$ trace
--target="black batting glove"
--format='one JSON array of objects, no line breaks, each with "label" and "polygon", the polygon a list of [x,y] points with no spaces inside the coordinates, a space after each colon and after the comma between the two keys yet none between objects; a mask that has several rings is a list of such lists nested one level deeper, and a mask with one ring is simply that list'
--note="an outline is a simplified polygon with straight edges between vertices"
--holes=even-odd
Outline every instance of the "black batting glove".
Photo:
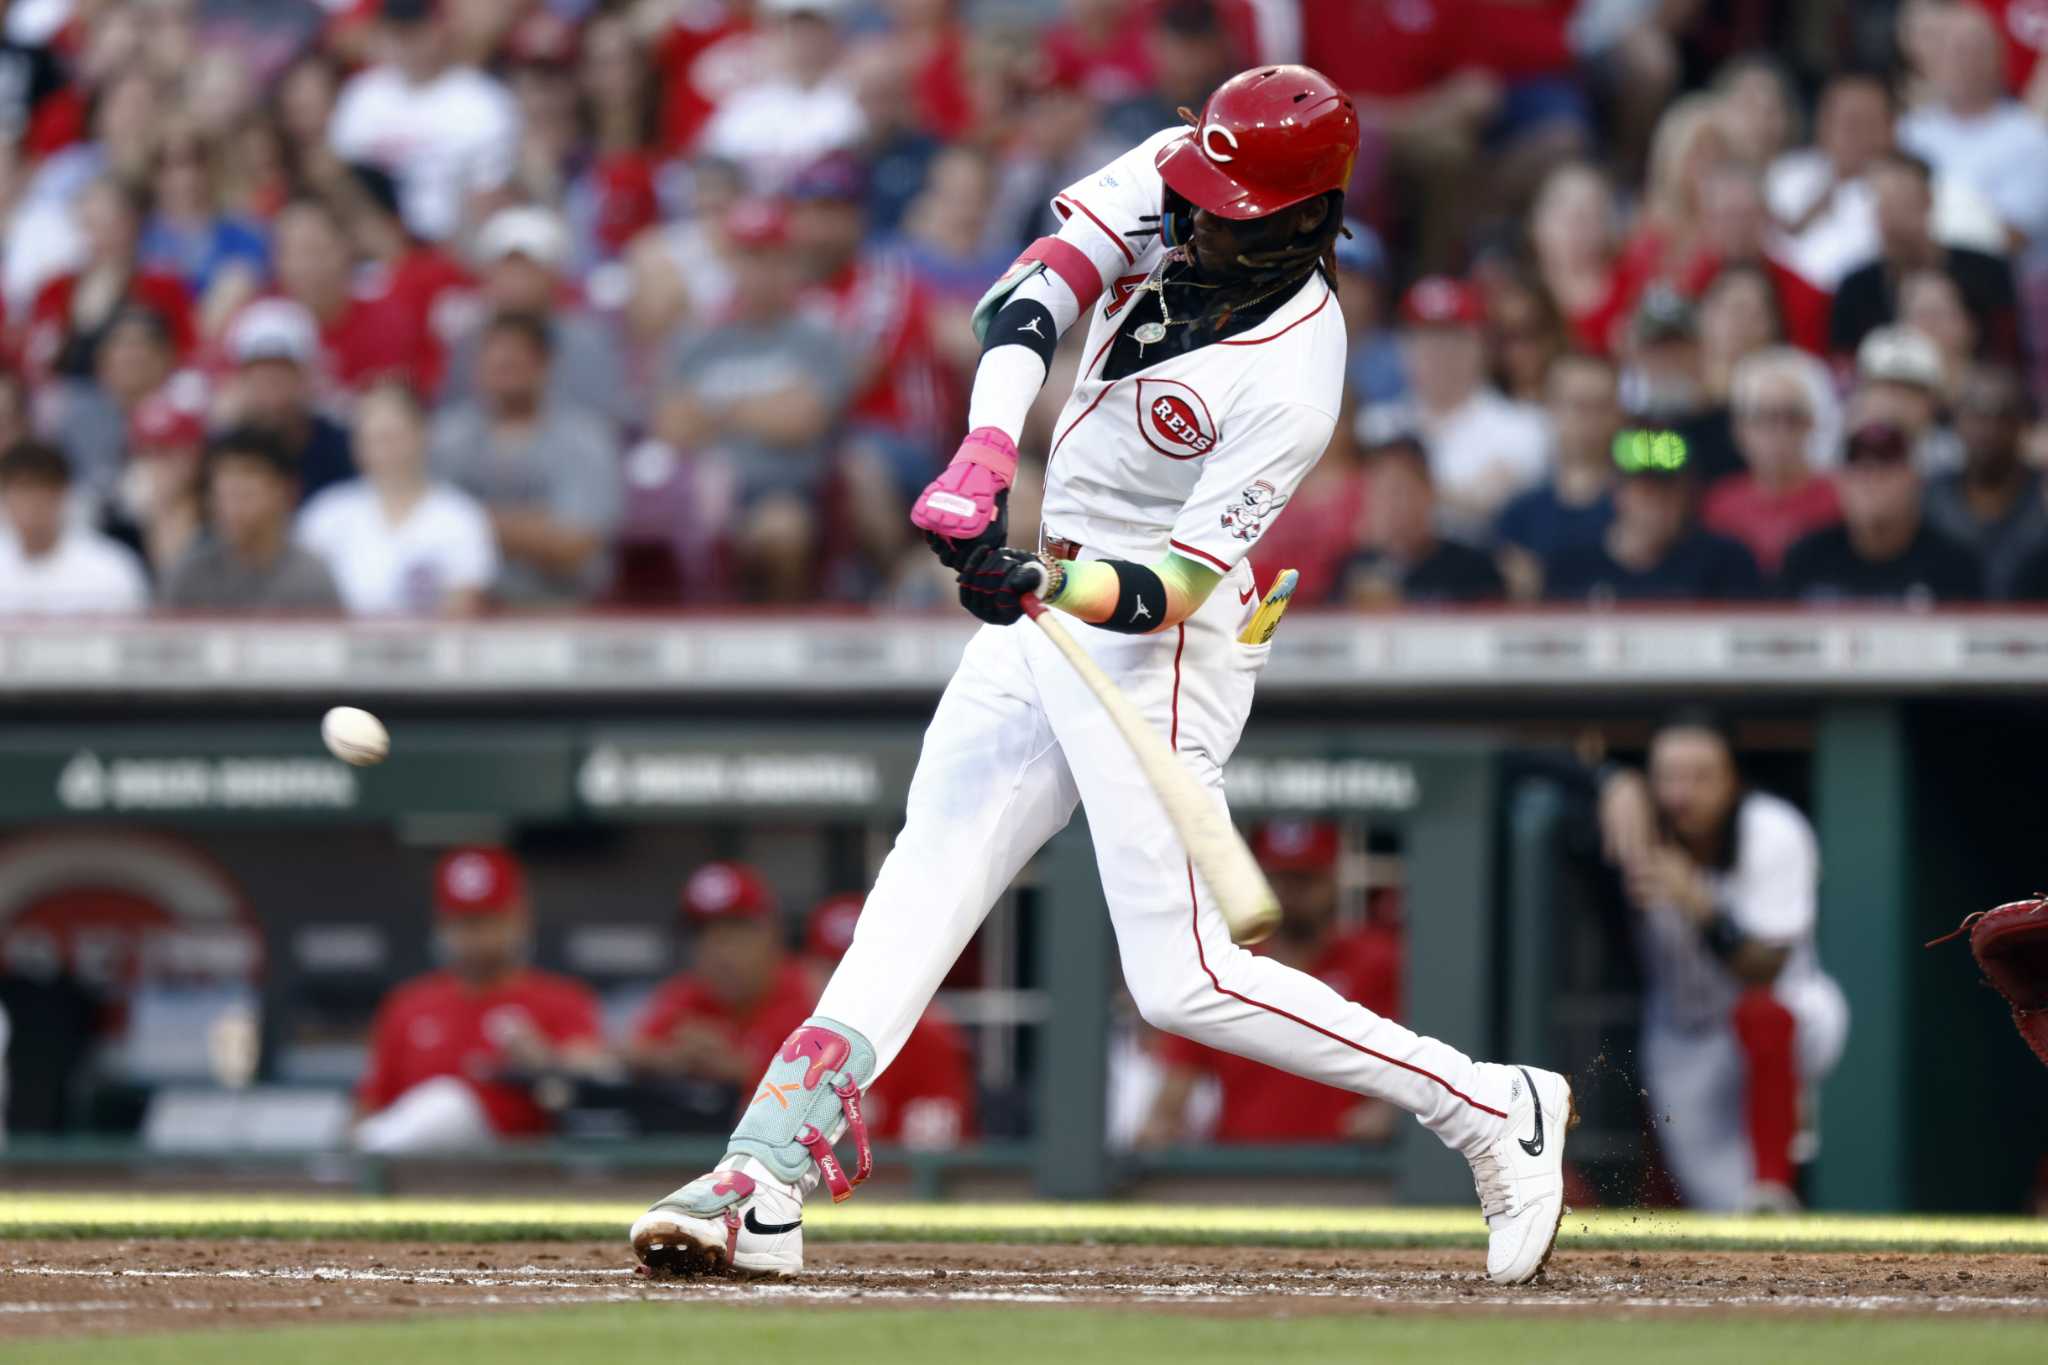
[{"label": "black batting glove", "polygon": [[961,605],[972,615],[993,625],[1008,626],[1024,616],[1022,598],[1027,594],[1041,594],[1050,578],[1047,566],[1037,555],[1012,547],[981,545],[961,564],[958,580]]},{"label": "black batting glove", "polygon": [[928,545],[947,568],[959,571],[976,551],[985,547],[1002,547],[1007,539],[1007,503],[1010,489],[1005,488],[997,492],[994,499],[995,515],[988,527],[978,536],[971,539],[954,539],[926,531],[924,535]]}]

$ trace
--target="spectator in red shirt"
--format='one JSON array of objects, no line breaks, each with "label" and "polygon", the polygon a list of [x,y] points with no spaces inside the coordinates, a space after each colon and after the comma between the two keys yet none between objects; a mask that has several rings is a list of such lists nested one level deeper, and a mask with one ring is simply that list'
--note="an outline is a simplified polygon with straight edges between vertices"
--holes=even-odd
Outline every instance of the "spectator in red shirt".
[{"label": "spectator in red shirt", "polygon": [[1618,211],[1612,186],[1602,171],[1585,162],[1570,162],[1555,169],[1544,182],[1530,210],[1528,231],[1537,272],[1569,323],[1578,347],[1602,356],[1611,355],[1622,338],[1627,301],[1616,259]]},{"label": "spectator in red shirt", "polygon": [[690,966],[657,988],[633,1026],[626,1053],[629,1064],[641,1074],[670,1078],[685,1077],[730,1086],[743,1095],[768,1065],[777,1046],[809,1017],[818,992],[810,973],[785,951],[774,894],[759,871],[743,862],[713,861],[698,868],[681,889],[681,916],[695,930]]},{"label": "spectator in red shirt", "polygon": [[191,356],[196,337],[191,298],[183,282],[174,276],[142,268],[137,260],[144,212],[139,198],[119,181],[103,178],[85,189],[76,206],[87,256],[81,269],[55,278],[41,288],[31,306],[22,352],[32,372],[90,378],[98,345],[114,318],[128,307],[142,308],[162,317],[179,360]]},{"label": "spectator in red shirt", "polygon": [[473,282],[461,262],[442,245],[422,239],[408,229],[401,214],[398,181],[379,167],[360,163],[348,167],[349,175],[335,187],[335,200],[364,268],[358,274],[356,289],[366,306],[404,321],[406,336],[400,340],[415,356],[409,372],[400,376],[422,393],[438,393],[446,373],[448,348],[467,317],[477,312],[471,305]]},{"label": "spectator in red shirt", "polygon": [[655,60],[663,93],[660,121],[662,148],[676,155],[693,155],[698,149],[698,138],[720,104],[748,82],[764,76],[772,60],[772,43],[755,24],[751,4],[714,0],[675,6],[672,24],[656,44]]},{"label": "spectator in red shirt", "polygon": [[393,1154],[466,1148],[546,1133],[553,1123],[520,1076],[595,1066],[603,1055],[597,1000],[582,984],[526,965],[533,927],[524,871],[509,852],[496,848],[463,848],[447,854],[437,868],[435,886],[436,932],[449,966],[398,987],[382,1004],[372,1028],[370,1067],[358,1086],[357,1146],[367,1152]]},{"label": "spectator in red shirt", "polygon": [[1772,228],[1760,172],[1746,165],[1727,161],[1708,172],[1703,183],[1697,252],[1684,267],[1677,283],[1688,296],[1699,297],[1722,270],[1743,264],[1762,270],[1771,283],[1786,339],[1815,356],[1827,354],[1832,296],[1780,261],[1765,243]]},{"label": "spectator in red shirt", "polygon": [[[942,1005],[933,1003],[913,1027],[902,1049],[864,1096],[863,1112],[872,1138],[924,1150],[950,1149],[974,1133],[974,1090],[966,1036]],[[814,907],[807,921],[803,949],[805,960],[820,989],[851,943],[864,902],[862,894],[850,893],[827,898]]]},{"label": "spectator in red shirt", "polygon": [[1812,357],[1791,348],[1777,347],[1752,353],[1736,366],[1732,390],[1735,438],[1748,470],[1718,481],[1707,493],[1702,506],[1701,522],[1709,529],[1739,540],[1749,549],[1766,576],[1776,574],[1790,546],[1809,533],[1837,523],[1842,514],[1834,483],[1816,471],[1814,455],[1832,448],[1840,429],[1826,367]]},{"label": "spectator in red shirt", "polygon": [[322,359],[321,376],[338,390],[322,396],[335,407],[370,379],[397,375],[418,382],[423,360],[418,328],[407,307],[391,297],[365,298],[357,294],[352,247],[342,222],[325,203],[301,198],[280,212],[275,227],[274,260],[280,290],[311,313],[317,325]]},{"label": "spectator in red shirt", "polygon": [[852,364],[847,450],[841,467],[850,518],[872,563],[888,563],[902,543],[902,511],[936,472],[939,463],[934,434],[958,426],[964,417],[960,394],[949,384],[934,344],[930,295],[901,254],[864,246],[866,170],[852,153],[832,153],[801,172],[791,184],[790,240],[804,261],[808,282],[798,304],[801,312],[839,337]]},{"label": "spectator in red shirt", "polygon": [[[1213,1076],[1221,1088],[1221,1108],[1213,1138],[1221,1143],[1383,1141],[1391,1135],[1397,1111],[1384,1102],[1341,1091],[1177,1037],[1159,1035],[1157,1054],[1166,1074],[1139,1138],[1141,1145],[1162,1146],[1190,1140],[1189,1106],[1198,1083]],[[1284,819],[1260,828],[1253,847],[1282,905],[1282,923],[1272,938],[1253,950],[1316,976],[1336,991],[1386,1018],[1400,1017],[1402,939],[1398,929],[1378,924],[1346,931],[1337,922],[1339,834],[1334,824]]]}]

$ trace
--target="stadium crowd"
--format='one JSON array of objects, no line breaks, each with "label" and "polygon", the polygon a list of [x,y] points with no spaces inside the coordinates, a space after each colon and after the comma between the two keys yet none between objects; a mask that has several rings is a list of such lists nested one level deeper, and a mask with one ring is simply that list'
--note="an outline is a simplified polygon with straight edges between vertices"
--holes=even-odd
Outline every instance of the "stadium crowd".
[{"label": "stadium crowd", "polygon": [[[1306,60],[1354,93],[1366,123],[1336,275],[1351,336],[1349,412],[1330,452],[1256,553],[1262,573],[1299,566],[1304,599],[1355,605],[1542,599],[2048,600],[2048,430],[2035,421],[2048,376],[2048,26],[2031,0],[1385,0],[11,0],[0,23],[0,614],[251,610],[420,615],[751,601],[939,604],[950,579],[909,531],[904,510],[955,444],[978,351],[967,318],[981,292],[1050,221],[1049,200],[1251,63]],[[1049,382],[1024,446],[1040,461],[1073,358]],[[1028,475],[1011,512],[1022,536],[1036,524]]]}]

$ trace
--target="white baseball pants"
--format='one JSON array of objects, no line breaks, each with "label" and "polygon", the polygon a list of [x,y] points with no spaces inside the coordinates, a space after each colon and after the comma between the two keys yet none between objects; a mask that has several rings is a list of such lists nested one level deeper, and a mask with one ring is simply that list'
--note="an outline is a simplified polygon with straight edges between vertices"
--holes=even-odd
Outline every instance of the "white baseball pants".
[{"label": "white baseball pants", "polygon": [[[1414,1114],[1447,1145],[1468,1154],[1499,1138],[1512,1074],[1374,1015],[1315,978],[1235,946],[1153,792],[1106,712],[1035,624],[1022,620],[1008,628],[985,627],[973,638],[930,723],[908,797],[906,822],[880,871],[850,945],[816,1010],[864,1033],[886,1069],[939,984],[993,904],[1034,853],[1085,803],[1127,988],[1142,1015],[1155,1027],[1352,1092],[1384,1099]],[[1238,742],[1270,646],[1244,646],[1235,639],[1258,602],[1250,567],[1241,563],[1184,626],[1133,637],[1058,618],[1153,725],[1170,738],[1184,761],[1222,801],[1222,769]]]}]

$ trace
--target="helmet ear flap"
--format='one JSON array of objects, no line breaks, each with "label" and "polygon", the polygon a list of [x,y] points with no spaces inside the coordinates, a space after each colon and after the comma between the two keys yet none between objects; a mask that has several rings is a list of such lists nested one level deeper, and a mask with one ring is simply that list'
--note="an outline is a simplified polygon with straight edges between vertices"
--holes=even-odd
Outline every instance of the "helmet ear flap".
[{"label": "helmet ear flap", "polygon": [[1162,241],[1170,250],[1188,245],[1192,241],[1194,205],[1168,185],[1163,187],[1163,194],[1160,224]]}]

